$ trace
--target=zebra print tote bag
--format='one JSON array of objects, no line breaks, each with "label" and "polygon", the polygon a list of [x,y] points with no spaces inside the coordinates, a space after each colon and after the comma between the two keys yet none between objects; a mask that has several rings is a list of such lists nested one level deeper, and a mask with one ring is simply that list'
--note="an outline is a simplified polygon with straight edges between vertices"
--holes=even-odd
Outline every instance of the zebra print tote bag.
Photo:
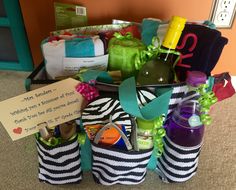
[{"label": "zebra print tote bag", "polygon": [[[125,102],[124,100],[122,106],[120,102],[119,89],[121,87],[107,83],[101,82],[97,82],[96,86],[100,92],[100,97],[87,105],[82,114],[82,121],[84,126],[88,125],[101,124],[108,119],[110,114],[112,113],[112,120],[118,124],[125,124],[125,126],[128,138],[130,137],[131,129],[132,124],[131,119],[133,117],[133,110],[129,110],[129,105],[126,104],[130,102],[126,100],[126,99],[130,94],[130,89],[135,87],[135,95],[130,98],[137,100],[138,107],[144,107],[148,103],[149,103],[158,96],[161,96],[165,91],[172,90],[171,96],[164,99],[164,104],[154,107],[155,110],[150,111],[156,115],[165,113],[169,115],[172,111],[182,99],[184,94],[187,89],[186,84],[183,83],[174,85],[139,87],[136,90],[136,86],[131,79],[131,83],[126,83],[125,86],[129,88],[124,90],[123,89],[122,93],[125,97]],[[156,167],[156,157],[153,153],[147,167],[147,168],[153,171]],[[86,143],[87,147],[82,147],[83,154],[89,154],[92,158],[90,143]],[[83,78],[87,81],[97,78],[94,73],[88,73]],[[88,166],[89,170],[92,168],[92,161],[85,160]],[[161,92],[158,91],[158,95],[157,95],[157,89],[161,89]]]},{"label": "zebra print tote bag", "polygon": [[[92,172],[95,182],[105,185],[123,184],[130,185],[138,184],[144,181],[145,179],[147,168],[150,158],[152,154],[152,149],[142,151],[138,151],[130,150],[130,151],[112,147],[108,147],[96,144],[92,141],[91,145],[92,155]],[[131,140],[131,136],[133,124],[132,116],[124,111],[121,106],[118,97],[118,93],[114,93],[103,91],[100,96],[100,97],[88,104],[86,108],[83,110],[82,117],[83,127],[94,125],[106,123],[109,119],[113,122],[119,125],[124,125],[126,133],[122,136],[127,138],[126,142]],[[156,97],[152,92],[145,90],[139,89],[137,95],[137,100],[140,106],[145,104],[150,101]]]},{"label": "zebra print tote bag", "polygon": [[71,140],[53,147],[47,145],[42,142],[36,137],[36,142],[38,154],[38,160],[39,164],[38,177],[40,181],[51,184],[55,185],[75,183],[79,183],[82,179],[81,161],[80,156],[80,145],[78,144],[77,137]]},{"label": "zebra print tote bag", "polygon": [[156,171],[159,176],[163,182],[169,183],[178,182],[184,182],[188,180],[194,176],[196,174],[198,165],[198,161],[201,149],[202,144],[192,147],[185,147],[178,145],[173,142],[166,136],[165,138],[164,136],[164,151],[161,157],[159,158],[158,159]]},{"label": "zebra print tote bag", "polygon": [[123,184],[128,185],[133,185],[142,183],[145,179],[146,174],[147,170],[147,165],[150,159],[152,153],[152,149],[145,150],[141,151],[126,151],[113,148],[109,148],[99,145],[92,143],[92,153],[93,159],[92,168],[92,172],[95,182],[105,185]]}]

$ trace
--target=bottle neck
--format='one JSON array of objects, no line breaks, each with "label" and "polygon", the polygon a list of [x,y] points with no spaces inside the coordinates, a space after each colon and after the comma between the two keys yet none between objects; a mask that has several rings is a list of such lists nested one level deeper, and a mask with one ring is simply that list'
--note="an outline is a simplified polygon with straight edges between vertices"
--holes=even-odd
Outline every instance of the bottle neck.
[{"label": "bottle neck", "polygon": [[167,53],[163,53],[160,55],[161,59],[165,61],[166,62],[172,61],[173,59],[173,53],[169,53],[174,50],[175,50],[183,30],[185,24],[185,20],[184,22],[182,21],[180,23],[179,19],[182,20],[184,20],[183,19],[178,17],[176,21],[176,16],[174,19],[173,17],[171,21],[170,21],[168,29],[165,35],[162,43],[161,48],[167,50]]},{"label": "bottle neck", "polygon": [[[200,108],[200,106],[197,100],[188,100],[179,104],[174,112],[172,116],[172,119],[176,122],[186,127],[191,127],[191,123],[189,123],[189,118],[194,115],[199,117],[201,113]],[[204,125],[200,122],[200,117],[199,120],[195,121],[194,125],[195,127]]]},{"label": "bottle neck", "polygon": [[200,96],[198,92],[196,92],[197,87],[189,86],[189,84],[186,92],[182,100],[182,102],[185,102],[191,100],[197,100]]},{"label": "bottle neck", "polygon": [[167,63],[172,64],[174,59],[174,55],[171,53],[169,52],[174,49],[169,49],[163,46],[161,46],[162,49],[167,50],[166,53],[161,53],[158,58],[162,60]]},{"label": "bottle neck", "polygon": [[176,49],[176,47],[181,35],[181,31],[180,30],[176,30],[172,28],[169,28],[165,36],[162,44],[161,47],[164,50],[166,50],[166,53],[162,53],[159,55],[159,59],[160,59],[167,63],[173,64],[174,60],[175,57],[176,59],[176,56],[172,53],[170,52]]}]

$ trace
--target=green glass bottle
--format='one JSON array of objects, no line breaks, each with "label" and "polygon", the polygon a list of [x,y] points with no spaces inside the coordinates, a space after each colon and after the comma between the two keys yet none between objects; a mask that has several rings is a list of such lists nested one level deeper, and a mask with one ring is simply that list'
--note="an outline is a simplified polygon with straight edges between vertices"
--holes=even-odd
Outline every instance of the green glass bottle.
[{"label": "green glass bottle", "polygon": [[174,82],[175,74],[174,67],[173,69],[174,58],[175,56],[171,51],[175,50],[176,47],[181,35],[182,31],[184,28],[186,21],[186,19],[181,17],[175,16],[173,16],[170,22],[168,29],[161,46],[161,49],[164,49],[166,53],[160,53],[158,56],[144,64],[140,70],[138,74],[137,79],[138,84],[143,85],[167,84],[170,84]]}]

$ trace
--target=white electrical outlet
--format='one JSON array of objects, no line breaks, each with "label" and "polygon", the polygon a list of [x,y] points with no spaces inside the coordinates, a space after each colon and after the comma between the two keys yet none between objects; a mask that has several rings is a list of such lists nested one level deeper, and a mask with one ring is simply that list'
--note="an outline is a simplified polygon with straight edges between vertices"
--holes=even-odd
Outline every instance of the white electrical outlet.
[{"label": "white electrical outlet", "polygon": [[211,21],[217,26],[215,27],[222,28],[230,28],[232,25],[234,18],[236,6],[236,0],[215,0],[213,6],[211,17]]}]

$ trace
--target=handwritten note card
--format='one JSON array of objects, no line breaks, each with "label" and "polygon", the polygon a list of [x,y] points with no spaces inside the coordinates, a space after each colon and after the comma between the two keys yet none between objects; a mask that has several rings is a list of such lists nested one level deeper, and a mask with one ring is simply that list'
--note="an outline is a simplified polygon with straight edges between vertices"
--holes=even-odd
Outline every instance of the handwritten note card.
[{"label": "handwritten note card", "polygon": [[0,120],[12,139],[12,140],[16,140],[38,132],[37,125],[42,122],[47,122],[48,126],[55,126],[74,119],[80,117],[81,113],[80,113],[83,100],[82,95],[75,91],[75,86],[80,82],[70,78],[65,80],[51,84],[47,86],[43,87],[9,99],[4,101],[0,102]]}]

